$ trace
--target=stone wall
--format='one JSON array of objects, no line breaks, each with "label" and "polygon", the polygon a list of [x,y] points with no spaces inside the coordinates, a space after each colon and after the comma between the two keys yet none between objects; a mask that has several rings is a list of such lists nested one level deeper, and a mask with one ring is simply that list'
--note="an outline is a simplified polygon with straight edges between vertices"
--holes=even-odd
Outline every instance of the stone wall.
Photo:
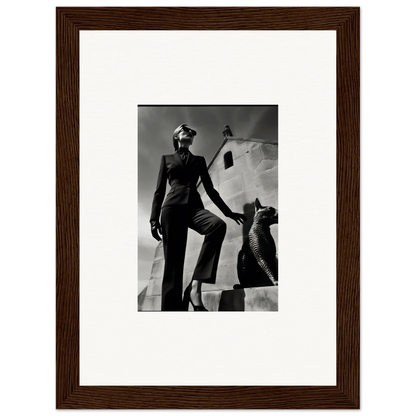
[{"label": "stone wall", "polygon": [[[232,211],[244,213],[249,220],[241,226],[234,221],[225,217],[207,196],[202,184],[197,187],[205,207],[223,219],[227,224],[227,233],[223,244],[219,263],[216,284],[203,284],[203,299],[214,298],[216,294],[207,297],[208,292],[216,292],[221,298],[221,291],[231,291],[234,285],[239,283],[237,275],[237,256],[252,224],[254,213],[254,201],[257,197],[263,205],[270,205],[278,209],[278,143],[257,139],[227,138],[208,167],[211,178],[215,188]],[[142,310],[160,310],[160,297],[164,263],[162,243],[159,243],[156,250],[154,262],[146,295],[143,303]],[[184,269],[184,288],[190,283],[204,237],[189,229],[185,264]],[[231,151],[234,165],[225,170],[224,159],[224,154]],[[271,231],[278,248],[278,225],[272,225]],[[256,310],[252,300],[249,309]],[[273,290],[277,295],[277,289],[270,288],[266,290]],[[277,310],[277,305],[269,310]],[[265,308],[259,306],[259,310]]]}]

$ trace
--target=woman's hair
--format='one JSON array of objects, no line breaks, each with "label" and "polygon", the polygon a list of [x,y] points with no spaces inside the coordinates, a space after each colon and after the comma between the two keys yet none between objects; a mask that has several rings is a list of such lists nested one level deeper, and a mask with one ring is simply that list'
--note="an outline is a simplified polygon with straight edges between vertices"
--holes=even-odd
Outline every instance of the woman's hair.
[{"label": "woman's hair", "polygon": [[[180,124],[174,131],[172,141],[173,139],[173,144],[175,151],[178,150],[179,147],[177,138],[179,133],[185,125],[186,126],[190,127],[185,123],[182,123],[184,124]],[[196,131],[192,129],[191,129],[194,136],[196,135]]]}]

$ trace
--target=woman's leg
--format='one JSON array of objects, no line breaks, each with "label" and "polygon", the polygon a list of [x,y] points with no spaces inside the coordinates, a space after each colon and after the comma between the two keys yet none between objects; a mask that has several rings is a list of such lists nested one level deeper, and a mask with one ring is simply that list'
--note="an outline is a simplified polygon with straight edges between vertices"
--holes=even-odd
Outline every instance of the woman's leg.
[{"label": "woman's leg", "polygon": [[209,283],[215,283],[219,259],[222,245],[226,232],[226,223],[216,215],[205,209],[198,209],[193,214],[188,224],[188,226],[200,234],[205,236],[199,257],[193,274],[191,286],[191,299],[195,305],[201,305],[201,290],[202,282]]},{"label": "woman's leg", "polygon": [[176,207],[166,207],[162,209],[161,219],[162,233],[165,263],[162,285],[162,311],[178,311],[183,310],[182,301],[182,287],[184,263],[187,238],[187,216],[186,210],[182,207],[174,206]]}]

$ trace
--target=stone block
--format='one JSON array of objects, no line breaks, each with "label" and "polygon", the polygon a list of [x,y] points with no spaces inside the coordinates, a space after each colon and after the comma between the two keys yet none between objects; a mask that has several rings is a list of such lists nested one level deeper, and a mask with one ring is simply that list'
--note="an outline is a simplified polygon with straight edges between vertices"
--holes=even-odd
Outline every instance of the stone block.
[{"label": "stone block", "polygon": [[278,158],[278,145],[270,144],[263,144],[261,147],[262,154],[264,159],[270,159],[277,160]]},{"label": "stone block", "polygon": [[220,172],[219,170],[211,172],[211,170],[210,169],[209,173],[213,184],[216,189],[218,189],[218,186],[220,182]]},{"label": "stone block", "polygon": [[162,278],[157,278],[159,279],[150,279],[148,284],[147,295],[148,296],[160,296],[161,294]]},{"label": "stone block", "polygon": [[228,290],[217,290],[203,293],[202,296],[203,302],[209,311],[263,311],[278,311],[278,287],[274,286],[269,287]]},{"label": "stone block", "polygon": [[234,205],[234,210],[238,212],[243,212],[253,206],[254,202],[256,198],[260,198],[261,194],[260,189],[256,188],[251,188],[232,196],[229,201]]},{"label": "stone block", "polygon": [[235,176],[236,176],[235,173],[234,166],[226,170],[223,169],[216,172],[218,178],[217,183],[214,187],[219,192],[221,183],[222,183],[231,179]]},{"label": "stone block", "polygon": [[278,168],[277,166],[273,168],[255,175],[254,181],[257,187],[261,188],[264,194],[272,192],[276,192],[277,194],[278,188]]},{"label": "stone block", "polygon": [[142,311],[161,311],[161,296],[147,296],[144,301]]},{"label": "stone block", "polygon": [[[225,220],[227,224],[227,232],[225,237],[225,241],[232,241],[238,238],[242,238],[243,232],[242,226],[237,224],[234,220],[228,218]],[[243,213],[243,211],[241,210],[235,210],[235,211]]]},{"label": "stone block", "polygon": [[246,171],[242,176],[244,188],[246,190],[248,190],[255,187],[256,186],[254,182],[254,174],[252,171],[248,171],[246,168]]},{"label": "stone block", "polygon": [[164,259],[160,259],[162,260],[155,261],[152,266],[151,275],[151,279],[155,278],[159,278],[163,277],[164,269]]},{"label": "stone block", "polygon": [[253,173],[258,174],[273,168],[277,166],[277,160],[269,159],[263,159],[259,164]]},{"label": "stone block", "polygon": [[140,293],[138,296],[138,311],[140,311],[142,310],[144,301],[146,297],[148,286],[146,286]]},{"label": "stone block", "polygon": [[156,261],[160,260],[164,258],[163,247],[163,243],[162,241],[158,242],[155,252],[154,261]]},{"label": "stone block", "polygon": [[[224,215],[222,213],[214,203],[208,198],[208,199],[206,202],[202,201],[204,205],[204,208],[223,219],[224,219]],[[226,204],[227,202],[224,197],[223,199]]]},{"label": "stone block", "polygon": [[186,257],[196,252],[199,253],[200,250],[204,239],[204,236],[200,235],[193,230],[188,229],[188,236],[186,250]]},{"label": "stone block", "polygon": [[190,283],[193,275],[193,269],[192,272],[184,273],[183,280],[183,291],[185,290]]},{"label": "stone block", "polygon": [[225,266],[219,265],[217,275],[216,284],[207,284],[202,286],[202,291],[207,292],[216,290],[220,290],[231,289],[234,285],[239,283],[237,275],[237,265],[229,265]]},{"label": "stone block", "polygon": [[[247,153],[243,153],[243,155],[237,158],[233,159],[234,164],[230,168],[226,169],[223,163],[219,166],[215,166],[215,171],[211,171],[212,168],[210,168],[210,172],[211,178],[215,188],[218,190],[220,184],[233,178],[239,175],[243,175],[248,172],[247,160]],[[218,157],[222,157],[219,154]]]},{"label": "stone block", "polygon": [[[223,172],[222,171],[210,172],[210,175],[213,186],[214,184],[214,189],[218,191],[219,189],[219,185],[220,183],[232,178],[234,176],[233,175],[229,173],[228,174],[225,172],[229,172],[229,168],[227,171]],[[206,196],[206,191],[203,183],[201,182],[197,188],[198,192],[201,197],[202,200],[205,194]]]},{"label": "stone block", "polygon": [[220,170],[220,177],[221,181],[230,179],[232,177],[238,175],[242,175],[246,173],[247,173],[247,167],[246,158],[247,152],[240,157],[234,160],[234,165],[227,169],[222,172]]},{"label": "stone block", "polygon": [[219,262],[220,267],[221,266],[225,266],[234,265],[237,263],[237,257],[239,249],[239,247],[233,242],[224,242],[222,246],[221,251]]},{"label": "stone block", "polygon": [[225,169],[225,165],[224,156],[226,153],[231,152],[233,161],[233,166],[237,165],[236,164],[236,160],[246,153],[247,149],[246,143],[243,141],[229,141],[225,145],[218,154],[209,169],[209,172],[223,172],[229,170],[233,168]]},{"label": "stone block", "polygon": [[[222,291],[220,290],[218,291],[209,292],[205,293],[202,293],[202,301],[204,305],[208,310],[209,311],[214,312],[218,311],[219,300],[221,296]],[[188,307],[188,311],[193,311],[193,306],[189,303]]]},{"label": "stone block", "polygon": [[247,151],[250,151],[259,148],[264,144],[260,142],[251,141],[247,141],[246,143]]},{"label": "stone block", "polygon": [[207,159],[207,166],[210,162],[209,170],[210,174],[219,170],[222,170],[224,166],[223,163],[223,156],[224,152],[221,148],[221,150],[213,161],[208,161]]},{"label": "stone block", "polygon": [[206,195],[205,187],[204,186],[201,181],[201,183],[198,185],[197,190],[198,192],[201,197],[202,200],[205,194]]},{"label": "stone block", "polygon": [[194,270],[199,256],[199,251],[195,252],[194,252],[191,254],[186,256],[184,266],[184,273],[193,273]]},{"label": "stone block", "polygon": [[[212,213],[214,214],[223,220],[227,219],[226,218],[224,215],[215,204],[211,203],[213,204],[208,205],[207,209]],[[228,203],[227,198],[223,198],[224,202],[228,205]]]},{"label": "stone block", "polygon": [[278,311],[278,286],[272,286],[270,287],[252,288],[248,289],[244,289],[245,295],[245,311]]},{"label": "stone block", "polygon": [[201,198],[202,201],[205,208],[208,209],[210,209],[206,207],[212,206],[213,204],[212,200],[209,198],[207,194],[204,194]]},{"label": "stone block", "polygon": [[254,172],[254,171],[257,167],[263,158],[262,151],[261,153],[261,148],[255,148],[247,153],[245,156],[244,160],[245,160],[247,166],[247,170]]},{"label": "stone block", "polygon": [[219,299],[220,301],[222,291],[218,290],[220,291],[214,291],[210,292],[202,293],[202,301],[205,306],[209,311],[214,311],[212,312],[218,311]]},{"label": "stone block", "polygon": [[231,151],[233,156],[233,159],[236,159],[240,157],[247,152],[247,142],[243,140],[229,140],[224,146],[221,150],[222,157],[223,159],[223,156],[226,152]]},{"label": "stone block", "polygon": [[243,191],[243,184],[242,180],[241,175],[232,178],[224,182],[220,183],[219,188],[220,194],[224,200],[228,199],[229,196],[234,195]]}]

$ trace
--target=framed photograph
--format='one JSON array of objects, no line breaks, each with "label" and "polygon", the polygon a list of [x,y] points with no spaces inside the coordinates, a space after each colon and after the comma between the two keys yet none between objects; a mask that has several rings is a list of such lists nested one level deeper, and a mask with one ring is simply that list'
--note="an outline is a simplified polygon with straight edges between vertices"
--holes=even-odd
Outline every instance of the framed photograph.
[{"label": "framed photograph", "polygon": [[[359,8],[57,8],[57,357],[56,408],[132,409],[141,408],[261,409],[265,408],[358,409],[359,397]],[[183,30],[182,20],[194,22]],[[197,311],[217,312],[206,314],[189,313]]]},{"label": "framed photograph", "polygon": [[[211,311],[278,311],[278,105],[226,105],[156,106],[138,105],[138,175],[139,233],[138,238],[139,284],[138,311],[193,310],[192,281],[197,289],[198,278],[206,278],[201,280],[200,309]],[[188,186],[189,178],[203,165],[202,161],[194,153],[203,155],[212,186],[221,195],[220,199],[196,175],[193,186]],[[172,126],[181,126],[184,119],[197,130],[191,131],[192,139],[185,134],[178,139],[184,147],[178,146],[177,139],[171,139],[173,131]],[[162,167],[169,166],[167,172],[169,189],[162,207],[162,198],[167,192],[159,189],[166,185],[157,179],[161,164],[151,155],[168,154],[162,158]],[[173,232],[175,255],[170,259],[169,234],[174,223],[186,226],[183,238],[183,245],[179,251],[181,227]],[[158,232],[153,237],[149,230],[150,217],[161,221],[163,238],[155,248]],[[179,287],[176,304],[169,299],[175,276]],[[241,215],[242,220],[235,221],[223,211],[229,209]],[[185,211],[196,202],[200,205],[182,218],[182,207]],[[216,263],[211,263],[208,254],[211,250],[215,250]],[[225,227],[222,232],[215,224]],[[173,224],[168,221],[174,215]],[[162,214],[154,213],[157,208]]]}]

